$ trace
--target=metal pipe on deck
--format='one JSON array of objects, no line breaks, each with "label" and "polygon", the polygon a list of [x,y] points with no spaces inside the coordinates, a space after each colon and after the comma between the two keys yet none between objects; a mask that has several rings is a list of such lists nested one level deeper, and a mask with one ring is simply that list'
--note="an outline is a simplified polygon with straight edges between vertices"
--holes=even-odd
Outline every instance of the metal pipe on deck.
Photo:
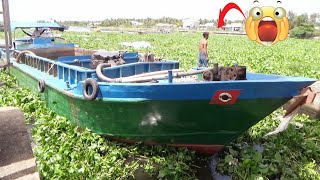
[{"label": "metal pipe on deck", "polygon": [[[166,74],[168,73],[168,70],[161,70],[163,71],[150,72],[136,75],[125,77],[124,78],[124,79],[128,79],[144,77],[151,76]],[[183,69],[173,69],[170,71],[175,72],[182,72],[185,70]]]},{"label": "metal pipe on deck", "polygon": [[114,79],[106,77],[102,72],[102,70],[104,67],[108,67],[112,66],[108,63],[103,63],[99,64],[96,68],[96,74],[102,81],[109,82],[121,82],[121,79],[118,78]]},{"label": "metal pipe on deck", "polygon": [[[108,82],[127,83],[142,82],[146,82],[160,80],[168,79],[168,70],[156,72],[145,73],[144,76],[137,77],[137,75],[133,78],[129,76],[130,77],[120,78],[110,78],[106,76],[102,73],[102,69],[105,67],[110,67],[110,64],[106,63],[102,63],[97,66],[96,71],[97,76],[103,81]],[[207,69],[200,70],[196,70],[189,72],[179,72],[180,71],[182,71],[179,69],[177,70],[178,72],[174,73],[171,74],[173,75],[169,78],[179,78],[179,77],[195,75],[209,70],[213,70],[215,68],[205,68]]]},{"label": "metal pipe on deck", "polygon": [[[147,82],[160,80],[164,80],[169,78],[168,74],[165,74],[163,75],[154,76],[146,77],[137,78],[133,79],[134,78],[127,79],[122,79],[121,82],[126,83],[143,82]],[[178,78],[186,76],[190,76],[205,72],[206,71],[210,70],[210,71],[214,69],[215,68],[205,68],[207,69],[200,70],[190,71],[192,72],[175,73],[172,74],[172,78]]]}]

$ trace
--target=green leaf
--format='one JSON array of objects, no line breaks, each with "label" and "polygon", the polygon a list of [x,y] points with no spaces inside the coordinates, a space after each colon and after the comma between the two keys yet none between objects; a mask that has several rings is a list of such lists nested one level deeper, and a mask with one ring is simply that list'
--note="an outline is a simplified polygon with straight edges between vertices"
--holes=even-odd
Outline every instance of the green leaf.
[{"label": "green leaf", "polygon": [[224,159],[225,163],[228,163],[232,161],[233,160],[233,156],[231,155],[227,155]]},{"label": "green leaf", "polygon": [[263,174],[267,174],[269,170],[268,166],[266,165],[260,164],[259,167],[259,172]]},{"label": "green leaf", "polygon": [[276,161],[281,162],[282,160],[281,156],[279,152],[277,152],[274,157]]},{"label": "green leaf", "polygon": [[259,152],[255,152],[253,155],[253,157],[254,161],[259,162],[262,160],[262,154]]},{"label": "green leaf", "polygon": [[163,170],[163,169],[159,171],[158,178],[162,178],[166,176],[167,174],[166,170]]}]

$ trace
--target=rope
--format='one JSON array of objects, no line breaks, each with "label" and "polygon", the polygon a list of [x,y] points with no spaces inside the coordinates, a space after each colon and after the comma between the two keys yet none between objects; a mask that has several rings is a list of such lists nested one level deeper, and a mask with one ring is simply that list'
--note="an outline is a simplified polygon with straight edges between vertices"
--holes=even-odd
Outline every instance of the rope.
[{"label": "rope", "polygon": [[[29,53],[27,54],[37,55],[31,51],[26,50],[21,52],[20,52],[16,59],[17,63],[21,63],[20,58],[21,60],[22,55]],[[49,74],[49,71],[54,67],[55,63],[51,63],[50,66],[50,68],[46,71],[48,72],[44,72],[46,73],[42,76],[42,79],[46,79],[43,77],[47,74]]]},{"label": "rope", "polygon": [[16,59],[16,62],[19,63],[20,63],[20,59],[22,56],[23,55],[27,53],[30,54],[34,55],[36,54],[31,51],[26,50],[21,52],[20,52]]},{"label": "rope", "polygon": [[50,66],[50,67],[46,73],[47,74],[48,74],[50,70],[54,67],[55,64],[53,62]]}]

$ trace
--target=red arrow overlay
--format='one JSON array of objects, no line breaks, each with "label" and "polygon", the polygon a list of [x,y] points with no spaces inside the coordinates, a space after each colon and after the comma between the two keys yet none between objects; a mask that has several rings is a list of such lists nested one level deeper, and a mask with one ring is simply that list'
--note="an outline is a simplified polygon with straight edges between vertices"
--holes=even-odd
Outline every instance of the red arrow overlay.
[{"label": "red arrow overlay", "polygon": [[225,22],[224,23],[224,18],[228,12],[232,9],[235,9],[242,13],[243,17],[244,15],[245,20],[246,18],[240,7],[237,4],[233,3],[228,3],[221,12],[221,8],[220,10],[218,24],[218,28],[222,27],[223,26]]}]

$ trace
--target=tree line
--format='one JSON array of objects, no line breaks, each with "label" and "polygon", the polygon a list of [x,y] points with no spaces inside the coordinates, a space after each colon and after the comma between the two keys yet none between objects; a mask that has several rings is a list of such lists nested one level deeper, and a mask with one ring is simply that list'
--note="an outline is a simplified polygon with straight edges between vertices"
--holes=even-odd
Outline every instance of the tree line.
[{"label": "tree line", "polygon": [[[125,19],[121,18],[116,18],[106,19],[102,21],[98,22],[96,21],[58,21],[56,22],[67,26],[85,26],[92,25],[96,23],[99,23],[99,26],[108,27],[132,27],[132,21],[134,21],[142,23],[141,27],[146,27],[146,28],[155,26],[156,24],[161,23],[174,25],[177,27],[184,25],[182,19],[179,19],[167,17],[162,17],[164,18],[155,18],[157,19],[149,18],[142,19],[130,18]],[[217,20],[200,19],[200,24],[213,23],[211,22],[215,23],[216,21]]]},{"label": "tree line", "polygon": [[298,15],[291,11],[289,11],[287,16],[290,24],[290,35],[291,37],[302,38],[310,38],[315,36],[319,36],[320,34],[319,30],[315,29],[315,27],[319,27],[320,25],[320,13],[314,13],[309,16],[307,15],[309,14],[305,13],[300,15]]},{"label": "tree line", "polygon": [[[175,25],[177,27],[183,26],[183,20],[179,19],[167,17],[163,17],[155,19],[151,18],[142,19],[130,18],[125,19],[121,18],[116,18],[106,19],[100,22],[94,21],[61,21],[57,23],[67,26],[86,26],[90,25],[94,26],[95,23],[99,23],[99,26],[108,27],[131,27],[133,26],[132,22],[134,21],[142,23],[141,27],[149,28],[154,26],[159,23],[163,23]],[[290,25],[290,34],[292,37],[303,38],[309,38],[315,36],[320,35],[318,31],[314,28],[320,26],[320,13],[314,13],[309,16],[307,13],[298,15],[292,11],[289,11],[287,15]],[[213,23],[217,23],[217,18],[216,20],[200,19],[200,24]],[[233,21],[225,19],[226,25],[234,22],[239,23],[245,23],[245,20],[237,20]]]}]

